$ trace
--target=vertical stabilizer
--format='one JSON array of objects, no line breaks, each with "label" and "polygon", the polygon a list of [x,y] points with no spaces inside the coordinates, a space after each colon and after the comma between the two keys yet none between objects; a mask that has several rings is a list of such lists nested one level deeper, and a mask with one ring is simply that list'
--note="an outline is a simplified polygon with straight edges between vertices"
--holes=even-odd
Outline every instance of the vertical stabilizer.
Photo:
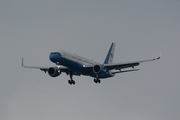
[{"label": "vertical stabilizer", "polygon": [[107,55],[105,60],[104,63],[105,64],[109,64],[113,62],[114,53],[115,47],[115,43],[112,43]]}]

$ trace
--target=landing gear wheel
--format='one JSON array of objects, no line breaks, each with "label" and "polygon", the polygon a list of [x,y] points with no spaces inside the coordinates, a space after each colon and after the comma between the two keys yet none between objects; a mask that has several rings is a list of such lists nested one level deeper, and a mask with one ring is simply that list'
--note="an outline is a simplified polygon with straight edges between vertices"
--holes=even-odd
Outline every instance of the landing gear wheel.
[{"label": "landing gear wheel", "polygon": [[94,79],[94,81],[97,85],[97,79]]},{"label": "landing gear wheel", "polygon": [[101,80],[97,79],[94,79],[94,81],[97,85],[97,83],[101,83]]},{"label": "landing gear wheel", "polygon": [[70,75],[70,80],[68,80],[68,82],[71,86],[72,84],[75,85],[75,81],[73,79],[73,72],[72,72],[68,75]]},{"label": "landing gear wheel", "polygon": [[75,81],[73,80],[71,81],[73,85],[75,85]]},{"label": "landing gear wheel", "polygon": [[100,83],[101,83],[101,80],[98,79],[97,82]]},{"label": "landing gear wheel", "polygon": [[72,84],[71,80],[68,80],[68,82],[71,86]]},{"label": "landing gear wheel", "polygon": [[75,85],[75,81],[73,80],[68,80],[68,82],[71,86],[72,84]]}]

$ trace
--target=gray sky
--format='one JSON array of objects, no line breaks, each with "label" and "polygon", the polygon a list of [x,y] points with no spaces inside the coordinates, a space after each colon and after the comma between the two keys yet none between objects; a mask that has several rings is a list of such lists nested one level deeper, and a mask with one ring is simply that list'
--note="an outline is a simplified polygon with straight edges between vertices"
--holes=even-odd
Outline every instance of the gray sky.
[{"label": "gray sky", "polygon": [[[180,1],[178,0],[121,0],[90,0],[50,0],[1,0],[0,5],[0,95],[0,119],[3,120],[61,120],[98,120],[157,120],[176,120],[180,119],[180,76],[179,72],[180,64],[180,57],[179,53],[180,49]],[[52,50],[63,49],[94,60],[98,62],[103,62],[110,45],[113,41],[116,43],[115,57],[113,62],[125,62],[146,59],[156,57],[162,50],[162,58],[158,61],[142,64],[137,67],[141,71],[121,74],[118,74],[113,78],[102,80],[102,83],[96,85],[91,77],[73,77],[77,84],[71,87],[66,81],[70,78],[64,74],[56,78],[52,78],[38,70],[24,69],[21,66],[21,58],[24,57],[25,65],[46,66],[53,66],[54,64],[49,61],[49,54]]]}]

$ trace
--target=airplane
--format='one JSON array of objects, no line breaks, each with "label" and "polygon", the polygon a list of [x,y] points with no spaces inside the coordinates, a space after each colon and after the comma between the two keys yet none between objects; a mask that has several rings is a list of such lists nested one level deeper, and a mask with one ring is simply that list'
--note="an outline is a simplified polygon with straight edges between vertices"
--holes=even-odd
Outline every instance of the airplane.
[{"label": "airplane", "polygon": [[[99,79],[103,79],[113,77],[116,75],[114,74],[121,73],[135,71],[140,70],[138,69],[134,69],[135,66],[137,66],[141,63],[153,61],[160,59],[160,56],[156,58],[144,60],[137,61],[133,62],[117,63],[113,63],[114,54],[115,48],[115,43],[112,43],[110,47],[106,57],[103,64],[93,61],[75,54],[70,53],[66,51],[62,50],[55,51],[50,53],[49,57],[50,61],[56,64],[56,66],[52,67],[42,67],[28,66],[24,65],[23,58],[22,59],[22,65],[24,68],[28,68],[39,69],[42,71],[47,72],[51,77],[55,77],[59,76],[63,72],[70,76],[70,80],[68,80],[68,83],[71,85],[75,85],[75,81],[73,79],[73,75],[79,76],[81,75],[93,77],[95,83],[101,83],[101,80]],[[128,70],[125,68],[133,68],[133,69]]]}]

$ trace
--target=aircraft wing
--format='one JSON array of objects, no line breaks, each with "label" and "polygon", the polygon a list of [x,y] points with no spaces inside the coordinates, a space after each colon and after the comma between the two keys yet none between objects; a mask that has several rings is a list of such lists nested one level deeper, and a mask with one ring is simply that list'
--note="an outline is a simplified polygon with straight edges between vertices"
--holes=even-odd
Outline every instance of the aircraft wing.
[{"label": "aircraft wing", "polygon": [[[40,70],[45,72],[46,73],[50,67],[42,67],[32,66],[28,66],[24,65],[23,58],[22,59],[22,66],[25,68],[37,69],[41,69]],[[62,66],[60,68],[60,71],[65,73],[68,74],[71,72],[73,72],[73,75],[78,75],[78,76],[81,74],[70,70],[69,68]],[[54,67],[56,67],[55,65]]]},{"label": "aircraft wing", "polygon": [[132,62],[122,63],[108,64],[104,64],[104,67],[108,70],[120,70],[126,68],[133,67],[134,68],[136,66],[140,65],[140,63],[153,61],[156,60],[160,59],[160,57],[157,57],[157,58],[145,60],[138,61]]},{"label": "aircraft wing", "polygon": [[[127,70],[123,71],[122,72],[121,69],[128,68],[132,67],[133,68],[136,66],[140,65],[140,63],[154,61],[160,59],[160,57],[156,57],[158,58],[143,60],[138,61],[123,63],[117,63],[107,64],[103,64],[103,65],[106,69],[108,71],[113,70],[121,70],[119,72],[112,72],[112,74],[120,73],[125,72],[136,71],[140,69]],[[94,66],[90,65],[91,66],[84,66],[85,69],[92,70]]]}]

